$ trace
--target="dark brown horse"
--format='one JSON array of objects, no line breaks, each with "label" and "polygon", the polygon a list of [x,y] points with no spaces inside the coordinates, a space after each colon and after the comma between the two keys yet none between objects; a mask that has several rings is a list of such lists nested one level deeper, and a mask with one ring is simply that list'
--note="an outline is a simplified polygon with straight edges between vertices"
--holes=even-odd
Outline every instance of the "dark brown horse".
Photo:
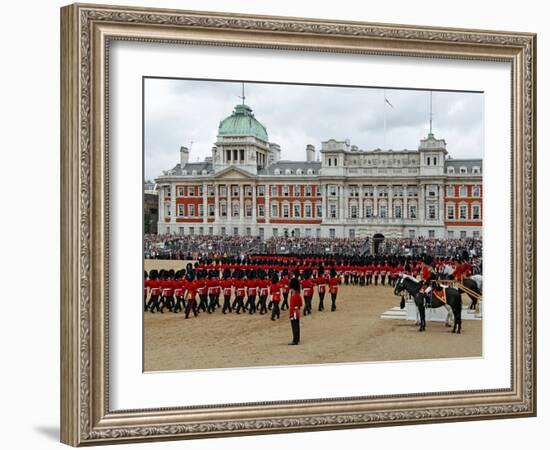
[{"label": "dark brown horse", "polygon": [[420,326],[418,331],[425,331],[426,326],[425,315],[426,304],[428,303],[431,308],[437,308],[446,305],[451,308],[454,316],[454,324],[452,332],[460,335],[462,327],[462,303],[461,294],[457,289],[450,287],[444,287],[446,302],[441,301],[433,293],[433,289],[428,298],[421,290],[423,283],[408,275],[401,274],[397,281],[394,290],[394,295],[400,295],[403,291],[407,291],[414,299],[416,305],[420,316]]}]

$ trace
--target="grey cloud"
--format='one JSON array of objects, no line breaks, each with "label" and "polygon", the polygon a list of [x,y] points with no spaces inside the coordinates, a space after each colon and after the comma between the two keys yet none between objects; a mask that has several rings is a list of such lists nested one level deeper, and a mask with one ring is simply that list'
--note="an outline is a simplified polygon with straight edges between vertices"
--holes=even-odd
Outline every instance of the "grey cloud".
[{"label": "grey cloud", "polygon": [[[305,144],[312,144],[319,148],[321,141],[329,139],[349,139],[361,148],[370,149],[383,147],[384,98],[382,89],[247,83],[245,87],[246,103],[252,107],[256,116],[267,128],[270,140],[281,145],[283,159],[305,159]],[[179,161],[179,146],[193,144],[190,159],[196,161],[210,155],[220,120],[230,115],[235,105],[240,102],[241,84],[237,82],[224,82],[148,79],[145,85],[145,170],[147,178],[153,178]],[[433,92],[434,132],[437,137],[446,139],[451,157],[481,157],[483,140],[482,93]],[[429,127],[429,93],[425,91],[387,89],[386,96],[394,107],[386,106],[386,148],[417,148],[420,139],[427,135]]]}]

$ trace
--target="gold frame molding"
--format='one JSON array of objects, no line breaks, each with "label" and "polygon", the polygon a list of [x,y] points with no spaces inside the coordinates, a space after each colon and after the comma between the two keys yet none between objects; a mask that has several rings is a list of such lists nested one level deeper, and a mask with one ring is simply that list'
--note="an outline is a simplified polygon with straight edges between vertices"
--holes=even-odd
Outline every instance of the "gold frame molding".
[{"label": "gold frame molding", "polygon": [[[536,192],[535,139],[536,35],[530,33],[442,28],[206,12],[75,4],[61,8],[61,387],[61,441],[74,446],[143,441],[321,430],[360,427],[535,416],[536,412]],[[108,284],[108,115],[107,104],[109,43],[113,40],[128,40],[229,46],[477,60],[505,61],[511,63],[512,77],[512,186],[512,322],[511,387],[507,389],[277,402],[148,410],[112,411],[109,407],[108,372],[107,288]]]}]

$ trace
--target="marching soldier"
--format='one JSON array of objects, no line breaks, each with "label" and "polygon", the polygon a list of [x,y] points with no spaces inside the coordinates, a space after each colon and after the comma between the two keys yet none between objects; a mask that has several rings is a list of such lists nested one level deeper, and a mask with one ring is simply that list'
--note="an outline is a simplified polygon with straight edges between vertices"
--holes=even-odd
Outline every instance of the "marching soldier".
[{"label": "marching soldier", "polygon": [[300,315],[300,310],[303,304],[302,298],[300,294],[300,284],[297,278],[295,276],[290,282],[290,287],[292,294],[290,298],[289,312],[290,312],[289,316],[291,324],[292,334],[292,341],[287,345],[298,345],[300,341],[300,325],[299,321]]}]

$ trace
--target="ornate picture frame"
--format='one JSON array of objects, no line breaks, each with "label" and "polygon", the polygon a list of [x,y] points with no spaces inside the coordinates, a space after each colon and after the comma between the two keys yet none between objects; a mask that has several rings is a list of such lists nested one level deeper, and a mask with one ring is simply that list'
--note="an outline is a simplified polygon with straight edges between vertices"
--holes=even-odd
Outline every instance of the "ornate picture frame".
[{"label": "ornate picture frame", "polygon": [[[534,416],[536,412],[536,156],[536,35],[528,33],[440,28],[236,14],[74,4],[61,9],[61,385],[61,441],[73,446],[287,432]],[[168,43],[200,43],[206,45],[456,59],[476,61],[503,61],[511,64],[512,132],[512,262],[511,385],[509,389],[326,399],[118,411],[111,410],[109,399],[108,257],[109,115],[107,104],[109,92],[108,68],[110,43],[116,40]]]}]

